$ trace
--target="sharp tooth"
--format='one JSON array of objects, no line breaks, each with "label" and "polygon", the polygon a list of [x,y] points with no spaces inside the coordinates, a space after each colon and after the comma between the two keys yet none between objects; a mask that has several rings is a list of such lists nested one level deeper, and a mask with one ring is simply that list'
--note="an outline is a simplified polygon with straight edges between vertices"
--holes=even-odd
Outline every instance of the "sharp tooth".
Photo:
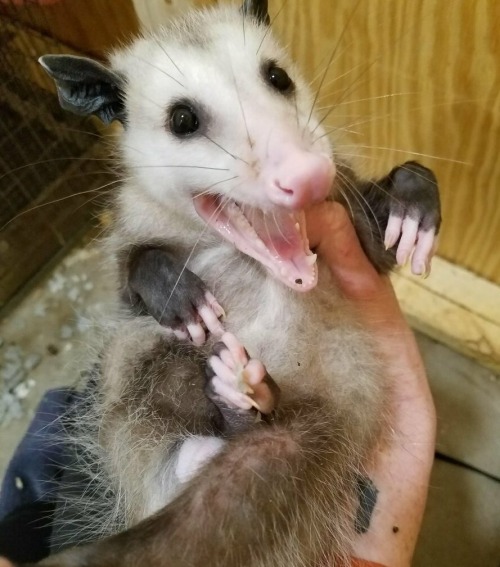
[{"label": "sharp tooth", "polygon": [[286,277],[288,277],[288,272],[283,266],[280,271],[281,276],[285,278]]},{"label": "sharp tooth", "polygon": [[262,250],[266,249],[264,242],[257,237],[256,240],[256,244],[258,248]]},{"label": "sharp tooth", "polygon": [[296,230],[299,232],[300,232],[300,224],[297,222],[295,225]]},{"label": "sharp tooth", "polygon": [[317,259],[317,254],[314,254],[306,256],[305,260],[307,264],[311,266],[315,264]]}]

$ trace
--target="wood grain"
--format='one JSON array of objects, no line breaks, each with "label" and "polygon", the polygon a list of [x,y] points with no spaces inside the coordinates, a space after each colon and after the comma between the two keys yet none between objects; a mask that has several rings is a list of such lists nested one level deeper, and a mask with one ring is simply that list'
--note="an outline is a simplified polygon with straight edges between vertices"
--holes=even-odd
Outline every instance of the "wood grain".
[{"label": "wood grain", "polygon": [[[449,2],[434,0],[308,0],[288,0],[273,26],[291,49],[309,79],[313,79],[335,50],[333,61],[321,91],[320,106],[337,105],[325,122],[335,128],[331,135],[339,139],[337,148],[340,155],[353,155],[367,174],[381,174],[397,163],[410,159],[417,159],[436,171],[442,190],[444,223],[438,252],[445,258],[495,282],[500,284],[500,255],[498,251],[500,238],[500,162],[498,158],[500,134],[500,3],[493,0],[456,0]],[[281,1],[270,2],[272,15],[278,12]],[[356,132],[341,132],[342,127]]]},{"label": "wood grain", "polygon": [[0,4],[0,13],[4,14],[56,39],[78,51],[101,57],[105,52],[123,42],[133,34],[138,32],[138,22],[131,0],[59,0],[59,2],[49,5],[41,6],[29,1],[21,6]]},{"label": "wood grain", "polygon": [[496,371],[500,371],[500,287],[493,283],[441,258],[434,258],[432,272],[428,279],[417,278],[404,270],[394,274],[391,278],[400,304],[412,327],[425,334]]}]

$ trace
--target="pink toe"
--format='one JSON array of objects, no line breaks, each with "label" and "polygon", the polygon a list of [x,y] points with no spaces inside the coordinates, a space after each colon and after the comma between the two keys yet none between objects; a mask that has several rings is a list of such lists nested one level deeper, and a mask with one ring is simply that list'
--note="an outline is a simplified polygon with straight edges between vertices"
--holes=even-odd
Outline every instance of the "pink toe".
[{"label": "pink toe", "polygon": [[256,359],[251,359],[248,363],[245,368],[245,375],[247,382],[251,385],[255,385],[260,383],[266,375],[266,370],[262,362]]},{"label": "pink toe", "polygon": [[193,324],[188,324],[187,329],[191,337],[194,344],[200,346],[204,344],[206,336],[202,326],[198,322]]},{"label": "pink toe", "polygon": [[427,231],[418,231],[418,239],[412,259],[412,272],[416,275],[425,275],[429,269],[435,243],[435,230],[433,229]]},{"label": "pink toe", "polygon": [[399,265],[405,265],[414,247],[416,242],[419,224],[419,221],[406,217],[403,222],[401,239],[399,243],[396,255],[396,258]]},{"label": "pink toe", "polygon": [[213,335],[218,336],[222,335],[224,333],[224,329],[218,318],[211,307],[204,305],[198,310],[200,316],[205,324],[207,328]]},{"label": "pink toe", "polygon": [[245,366],[248,361],[244,348],[233,333],[225,332],[221,339],[221,340],[228,348],[235,362]]},{"label": "pink toe", "polygon": [[402,225],[403,221],[402,217],[390,214],[388,222],[385,233],[384,243],[386,248],[387,249],[391,248],[397,241],[401,233]]},{"label": "pink toe", "polygon": [[215,392],[226,400],[226,402],[229,402],[239,408],[248,410],[254,405],[250,399],[246,396],[237,391],[236,391],[217,377],[212,378],[212,386]]},{"label": "pink toe", "polygon": [[226,366],[222,360],[217,356],[211,356],[208,361],[210,366],[218,377],[225,383],[234,388],[237,384],[237,379],[232,370]]}]

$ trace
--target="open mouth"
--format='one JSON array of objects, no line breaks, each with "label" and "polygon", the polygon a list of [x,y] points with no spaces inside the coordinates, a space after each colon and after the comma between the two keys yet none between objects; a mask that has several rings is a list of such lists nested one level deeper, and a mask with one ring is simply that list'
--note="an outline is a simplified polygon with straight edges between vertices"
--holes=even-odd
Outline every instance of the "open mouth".
[{"label": "open mouth", "polygon": [[275,209],[265,212],[257,208],[242,206],[231,200],[225,201],[223,197],[211,195],[193,197],[194,206],[198,214],[225,239],[232,243],[241,251],[258,261],[271,272],[273,276],[292,289],[304,292],[311,290],[316,286],[318,277],[315,254],[310,251],[307,237],[304,212],[294,212],[284,209]]}]

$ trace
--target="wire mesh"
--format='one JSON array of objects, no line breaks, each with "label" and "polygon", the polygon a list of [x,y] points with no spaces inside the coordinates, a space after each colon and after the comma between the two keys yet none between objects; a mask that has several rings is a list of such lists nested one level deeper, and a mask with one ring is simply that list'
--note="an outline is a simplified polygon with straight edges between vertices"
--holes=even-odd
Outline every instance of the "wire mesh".
[{"label": "wire mesh", "polygon": [[[90,207],[95,212],[95,199],[88,199],[89,204],[65,198],[66,213],[55,214],[49,203],[54,197],[69,196],[78,188],[89,192],[112,179],[109,172],[104,172],[104,162],[87,158],[97,155],[96,146],[99,142],[99,132],[90,121],[69,114],[60,108],[52,81],[39,66],[37,58],[46,53],[67,53],[68,49],[55,40],[32,30],[25,22],[21,23],[0,12],[0,307],[54,254],[60,251],[94,214],[76,214],[74,223],[67,223],[68,212],[77,207]],[[39,238],[45,238],[52,253],[35,254],[32,247],[40,247]],[[30,261],[30,267],[24,266],[16,277],[12,272],[12,261],[14,256],[16,266]],[[36,214],[44,215],[37,235],[33,232]],[[74,183],[77,175],[85,175],[85,182]],[[64,216],[64,231],[59,225]]]},{"label": "wire mesh", "polygon": [[50,81],[39,72],[34,77],[31,71],[38,56],[48,52],[62,52],[61,46],[52,40],[40,36],[30,44],[33,34],[28,34],[23,26],[0,16],[0,42],[4,47],[0,52],[0,174],[1,181],[0,196],[3,206],[0,210],[0,227],[36,198],[68,168],[66,161],[80,156],[96,142],[92,135],[97,135],[91,124],[69,116],[60,109]]}]

